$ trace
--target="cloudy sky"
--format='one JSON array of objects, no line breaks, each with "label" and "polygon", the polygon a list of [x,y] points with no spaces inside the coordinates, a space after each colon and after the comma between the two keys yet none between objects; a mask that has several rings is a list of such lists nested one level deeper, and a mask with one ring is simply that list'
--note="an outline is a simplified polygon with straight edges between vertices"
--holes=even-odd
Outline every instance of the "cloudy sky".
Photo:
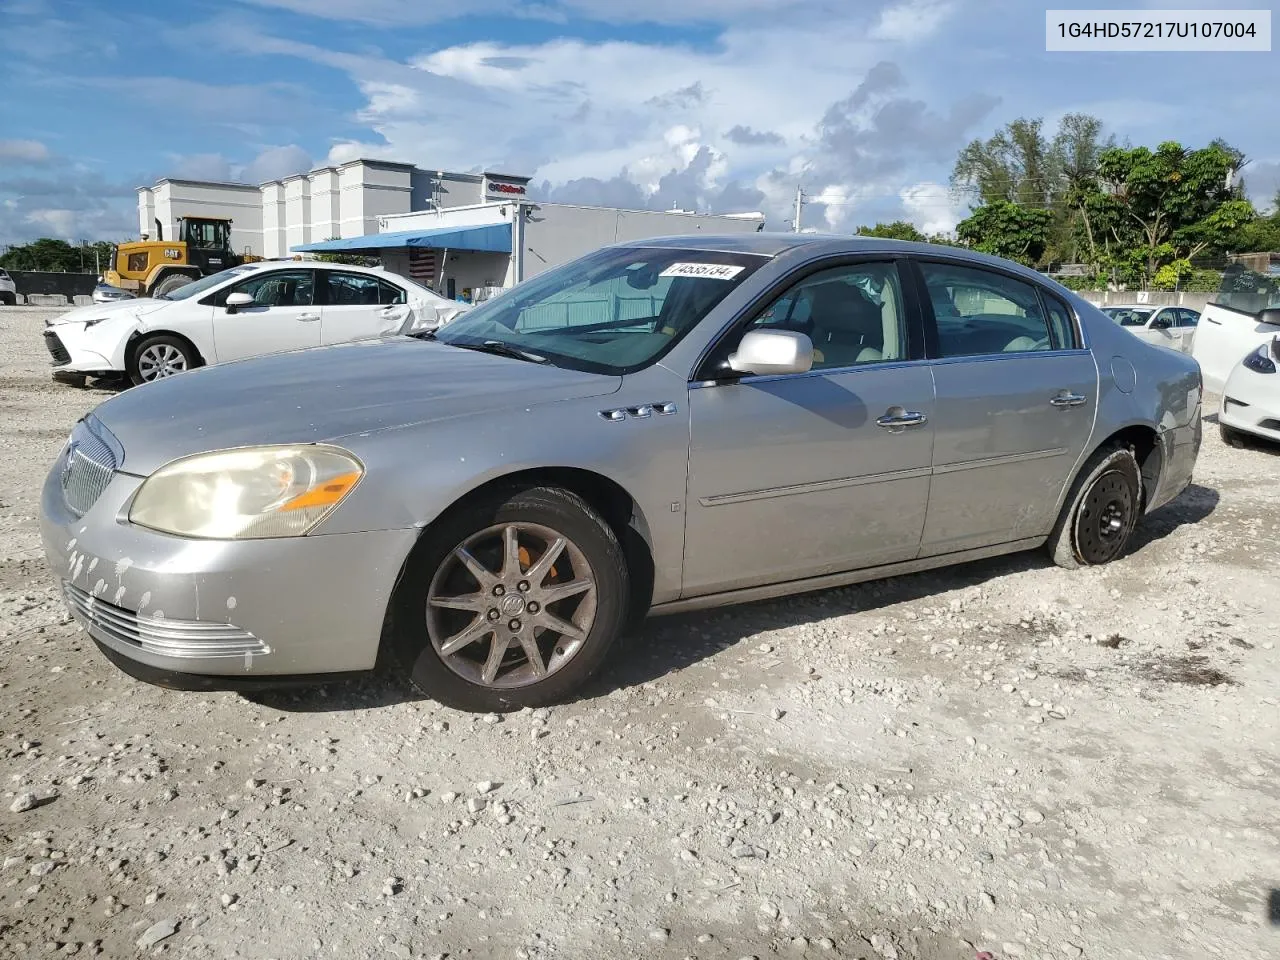
[{"label": "cloudy sky", "polygon": [[[945,185],[958,148],[1019,116],[1043,116],[1049,128],[1066,112],[1092,112],[1122,141],[1151,144],[1170,138],[1197,147],[1221,135],[1253,159],[1244,172],[1250,193],[1265,205],[1280,184],[1280,126],[1275,123],[1278,54],[1045,53],[1044,5],[1012,0],[180,0],[0,0],[0,245],[40,236],[122,239],[137,232],[134,189],[163,175],[256,182],[366,155],[456,170],[488,169],[531,175],[541,198],[636,207],[767,212],[771,226],[785,230],[797,184],[815,199],[804,211],[804,226],[849,230],[858,224],[906,217],[927,231],[948,230],[968,209]],[[1213,0],[1129,0],[1115,7],[1213,7]]]}]

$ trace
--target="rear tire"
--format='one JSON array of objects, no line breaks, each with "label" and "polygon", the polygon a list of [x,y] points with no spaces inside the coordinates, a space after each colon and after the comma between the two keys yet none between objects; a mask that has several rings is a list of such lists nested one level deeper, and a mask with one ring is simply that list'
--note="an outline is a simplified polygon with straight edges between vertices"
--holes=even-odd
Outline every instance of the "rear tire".
[{"label": "rear tire", "polygon": [[1141,471],[1133,451],[1127,447],[1109,446],[1096,452],[1081,470],[1073,484],[1047,545],[1054,562],[1065,569],[1109,563],[1122,555],[1140,518],[1143,502]]},{"label": "rear tire", "polygon": [[160,334],[143,339],[137,343],[128,362],[128,374],[133,384],[138,385],[185,372],[199,365],[199,360],[191,346],[184,339],[168,334]]},{"label": "rear tire", "polygon": [[500,490],[450,512],[428,530],[407,563],[390,605],[386,638],[405,678],[421,693],[445,705],[467,711],[508,711],[565,702],[601,668],[626,623],[630,595],[628,571],[620,544],[605,520],[577,495],[556,487]]},{"label": "rear tire", "polygon": [[152,296],[157,297],[162,297],[192,282],[195,278],[189,275],[179,273],[166,276],[156,284],[152,291]]},{"label": "rear tire", "polygon": [[15,293],[0,293],[0,303],[6,306],[17,306],[17,297]]},{"label": "rear tire", "polygon": [[1231,427],[1224,425],[1220,425],[1220,435],[1223,443],[1230,447],[1237,449],[1245,449],[1248,445],[1248,438],[1244,433]]}]

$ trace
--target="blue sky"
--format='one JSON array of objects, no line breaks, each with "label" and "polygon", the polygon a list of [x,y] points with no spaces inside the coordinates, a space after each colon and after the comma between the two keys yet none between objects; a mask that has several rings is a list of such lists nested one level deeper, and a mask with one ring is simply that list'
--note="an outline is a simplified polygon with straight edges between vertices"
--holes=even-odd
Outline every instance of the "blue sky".
[{"label": "blue sky", "polygon": [[[818,200],[805,209],[805,225],[847,230],[861,223],[906,217],[927,230],[948,230],[968,209],[946,186],[959,147],[1019,116],[1044,117],[1050,130],[1065,112],[1092,112],[1119,141],[1150,145],[1171,138],[1196,147],[1221,136],[1252,158],[1244,177],[1254,200],[1266,206],[1280,182],[1280,127],[1274,120],[1280,65],[1276,53],[1046,53],[1043,4],[1011,0],[174,0],[0,0],[0,245],[40,236],[122,239],[137,231],[134,188],[165,175],[255,182],[361,156],[406,160],[430,168],[499,170],[531,175],[542,198],[663,208],[767,211],[772,227],[784,228],[797,183]],[[1239,7],[1249,2],[1093,1],[1090,7]]]}]

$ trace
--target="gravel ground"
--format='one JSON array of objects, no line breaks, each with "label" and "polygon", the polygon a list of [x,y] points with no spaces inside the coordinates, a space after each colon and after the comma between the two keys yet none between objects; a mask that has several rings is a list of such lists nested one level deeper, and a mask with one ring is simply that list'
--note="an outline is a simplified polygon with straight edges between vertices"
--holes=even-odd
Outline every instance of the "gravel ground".
[{"label": "gravel ground", "polygon": [[715,613],[649,622],[590,696],[573,705],[500,717],[460,714],[417,699],[391,678],[258,698],[168,692],[133,681],[110,666],[64,613],[38,546],[39,483],[75,419],[108,393],[51,384],[39,332],[46,310],[0,309],[0,695],[0,955],[509,958],[739,957],[1032,958],[1274,957],[1280,954],[1280,893],[1277,614],[1277,451],[1227,449],[1209,424],[1196,485],[1143,523],[1133,555],[1107,568],[1066,573],[1035,553]]}]

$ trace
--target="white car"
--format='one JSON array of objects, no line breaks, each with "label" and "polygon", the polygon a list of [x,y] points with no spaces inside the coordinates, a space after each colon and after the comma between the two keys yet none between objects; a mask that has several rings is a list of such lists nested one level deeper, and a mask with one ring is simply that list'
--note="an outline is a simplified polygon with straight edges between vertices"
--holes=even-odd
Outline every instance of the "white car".
[{"label": "white car", "polygon": [[1228,378],[1245,357],[1280,334],[1280,277],[1270,277],[1251,271],[1236,269],[1227,271],[1219,291],[1205,309],[1196,334],[1192,354],[1201,366],[1206,388],[1218,392],[1222,391]]},{"label": "white car", "polygon": [[16,287],[15,283],[9,274],[4,269],[0,269],[0,304],[11,306],[16,305],[17,301]]},{"label": "white car", "polygon": [[86,376],[126,374],[137,384],[180,373],[195,367],[261,355],[351,341],[427,331],[450,321],[469,306],[446,299],[413,281],[381,269],[303,261],[248,263],[202,278],[160,297],[125,300],[77,308],[49,322],[43,334],[53,361],[55,379],[82,383]]},{"label": "white car", "polygon": [[1232,446],[1244,446],[1245,433],[1280,442],[1280,373],[1276,372],[1280,364],[1280,335],[1275,335],[1245,356],[1229,374],[1224,387],[1219,414],[1219,421],[1222,440]]},{"label": "white car", "polygon": [[1107,305],[1100,309],[1127,330],[1147,342],[1179,350],[1185,353],[1190,353],[1200,317],[1199,312],[1185,307],[1161,306],[1140,304]]}]

